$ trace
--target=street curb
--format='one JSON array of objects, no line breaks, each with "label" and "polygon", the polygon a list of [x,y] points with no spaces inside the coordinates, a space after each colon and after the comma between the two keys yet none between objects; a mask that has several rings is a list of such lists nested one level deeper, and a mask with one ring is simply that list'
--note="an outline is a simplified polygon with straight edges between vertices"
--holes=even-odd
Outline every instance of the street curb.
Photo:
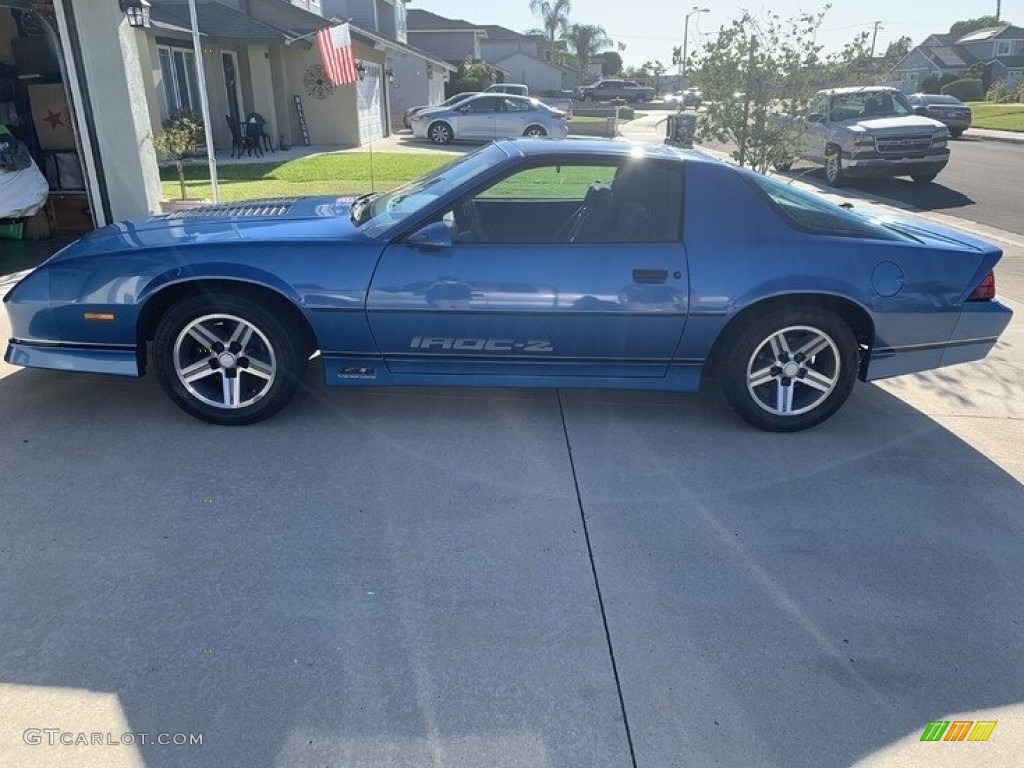
[{"label": "street curb", "polygon": [[987,141],[1011,144],[1024,144],[1024,133],[1019,136],[1006,136],[1000,135],[980,134],[976,132],[972,133],[964,133],[960,139],[954,140],[955,142],[970,141]]}]

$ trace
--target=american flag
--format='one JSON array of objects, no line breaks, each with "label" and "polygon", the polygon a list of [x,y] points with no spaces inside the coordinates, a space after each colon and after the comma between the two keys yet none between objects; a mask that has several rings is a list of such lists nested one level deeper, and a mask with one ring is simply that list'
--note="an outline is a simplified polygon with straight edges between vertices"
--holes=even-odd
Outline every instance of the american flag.
[{"label": "american flag", "polygon": [[626,44],[621,42],[617,42],[617,47],[619,51],[625,51],[626,49]]},{"label": "american flag", "polygon": [[350,32],[348,22],[336,26],[320,29],[316,36],[322,64],[328,79],[333,86],[355,83],[358,78],[356,68]]}]

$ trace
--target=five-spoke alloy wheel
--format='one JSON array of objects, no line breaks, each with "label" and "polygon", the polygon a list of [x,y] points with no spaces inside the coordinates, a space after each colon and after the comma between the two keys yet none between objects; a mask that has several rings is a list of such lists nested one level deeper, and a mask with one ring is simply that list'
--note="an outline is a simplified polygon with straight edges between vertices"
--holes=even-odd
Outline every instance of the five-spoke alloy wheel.
[{"label": "five-spoke alloy wheel", "polygon": [[159,324],[154,341],[155,366],[159,381],[172,400],[185,411],[203,420],[220,424],[247,424],[267,418],[282,408],[291,398],[307,364],[294,341],[294,331],[261,306],[247,299],[232,295],[189,297],[173,306]]},{"label": "five-spoke alloy wheel", "polygon": [[816,425],[834,414],[848,397],[855,382],[858,348],[856,337],[846,323],[832,312],[816,309],[785,309],[767,313],[754,321],[737,335],[720,364],[721,385],[726,398],[742,417],[755,426],[772,431],[796,431]]}]

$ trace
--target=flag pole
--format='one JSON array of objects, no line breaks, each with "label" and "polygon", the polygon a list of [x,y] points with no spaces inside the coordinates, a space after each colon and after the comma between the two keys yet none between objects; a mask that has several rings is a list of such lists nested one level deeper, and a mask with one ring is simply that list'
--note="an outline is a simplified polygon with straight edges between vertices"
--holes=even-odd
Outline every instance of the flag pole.
[{"label": "flag pole", "polygon": [[205,72],[202,55],[195,0],[188,0],[190,13],[194,55],[196,63],[201,112],[204,124],[208,163],[211,186],[211,195],[214,203],[219,203],[219,194],[216,161],[206,83]]}]

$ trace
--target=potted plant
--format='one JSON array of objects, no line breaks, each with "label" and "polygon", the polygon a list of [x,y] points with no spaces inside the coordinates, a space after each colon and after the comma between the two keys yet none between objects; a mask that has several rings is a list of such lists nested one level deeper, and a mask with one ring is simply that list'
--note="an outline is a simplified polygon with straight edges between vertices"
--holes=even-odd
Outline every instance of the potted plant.
[{"label": "potted plant", "polygon": [[151,138],[154,148],[175,165],[181,189],[181,201],[187,201],[187,194],[183,159],[194,153],[196,148],[205,137],[205,130],[201,119],[189,110],[179,109],[172,113],[170,117],[162,123],[162,132]]}]

